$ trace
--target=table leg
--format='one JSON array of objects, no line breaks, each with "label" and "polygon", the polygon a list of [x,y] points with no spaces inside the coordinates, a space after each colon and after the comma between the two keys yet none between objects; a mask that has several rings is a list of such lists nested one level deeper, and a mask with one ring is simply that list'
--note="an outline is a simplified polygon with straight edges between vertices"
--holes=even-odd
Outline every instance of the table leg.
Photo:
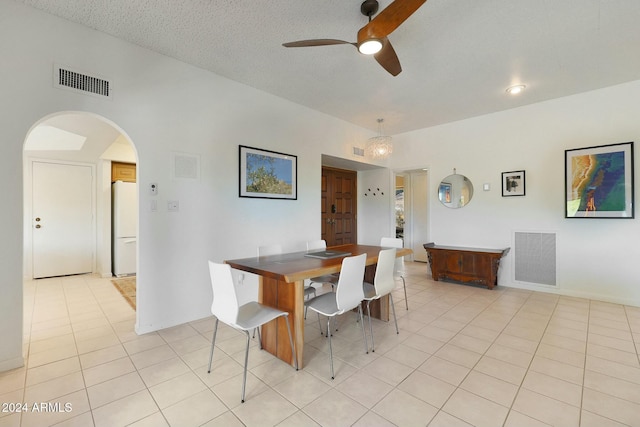
[{"label": "table leg", "polygon": [[[294,345],[295,355],[297,359],[299,368],[303,368],[304,322],[303,281],[289,283],[266,277],[260,277],[259,302],[266,305],[289,312],[289,321]],[[262,343],[263,349],[271,353],[277,357],[293,366],[294,360],[292,355],[286,323],[284,317],[263,326],[262,331]]]},{"label": "table leg", "polygon": [[[377,300],[372,301],[370,305],[371,317],[379,319],[385,321],[389,321],[389,298],[386,294],[385,296]],[[369,283],[373,284],[374,282],[376,268],[376,264],[365,267],[365,273],[364,280]],[[366,310],[366,303],[363,303],[363,310]]]}]

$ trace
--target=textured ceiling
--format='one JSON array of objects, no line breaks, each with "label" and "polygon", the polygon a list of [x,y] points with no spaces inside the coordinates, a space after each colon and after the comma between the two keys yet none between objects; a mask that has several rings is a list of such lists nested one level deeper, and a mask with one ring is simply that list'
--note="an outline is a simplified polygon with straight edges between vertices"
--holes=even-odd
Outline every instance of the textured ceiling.
[{"label": "textured ceiling", "polygon": [[[429,0],[389,37],[401,62],[403,70],[396,78],[388,74],[371,58],[361,55],[350,45],[286,49],[281,46],[283,42],[314,38],[332,38],[355,42],[357,30],[368,22],[360,13],[360,0],[16,0],[50,13],[87,26],[366,128],[377,130],[376,118],[385,118],[385,132],[396,134],[630,81],[640,79],[640,0]],[[517,97],[506,96],[505,89],[515,83],[527,84],[526,92]],[[382,10],[391,0],[379,0]]]}]

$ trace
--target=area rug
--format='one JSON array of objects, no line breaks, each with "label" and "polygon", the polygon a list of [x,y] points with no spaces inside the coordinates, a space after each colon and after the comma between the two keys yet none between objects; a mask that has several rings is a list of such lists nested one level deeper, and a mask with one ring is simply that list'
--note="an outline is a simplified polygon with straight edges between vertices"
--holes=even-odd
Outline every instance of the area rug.
[{"label": "area rug", "polygon": [[133,309],[136,310],[136,276],[128,277],[114,279],[112,281],[113,284]]}]

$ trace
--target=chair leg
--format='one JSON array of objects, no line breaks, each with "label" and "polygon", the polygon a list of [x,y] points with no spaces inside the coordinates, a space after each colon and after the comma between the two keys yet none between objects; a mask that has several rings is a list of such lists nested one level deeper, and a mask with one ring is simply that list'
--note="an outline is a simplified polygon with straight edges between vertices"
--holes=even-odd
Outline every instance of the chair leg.
[{"label": "chair leg", "polygon": [[210,358],[208,368],[208,373],[210,373],[211,372],[212,360],[214,349],[217,332],[218,325],[219,319],[216,318],[216,320],[213,333],[211,349],[210,354]]},{"label": "chair leg", "polygon": [[260,327],[258,327],[254,329],[254,335],[257,330],[259,346],[260,350],[262,350],[263,349],[262,344],[261,336]]},{"label": "chair leg", "polygon": [[296,370],[296,372],[299,368],[296,354],[294,348],[294,346],[292,338],[291,330],[288,318],[288,314],[284,316],[287,326],[291,348],[292,353],[292,357],[293,357]]},{"label": "chair leg", "polygon": [[251,338],[251,337],[248,331],[245,331],[247,337],[246,344],[245,358],[244,369],[243,379],[242,392],[241,403],[244,403],[245,399],[245,394],[246,382],[247,372],[248,360],[249,346]]},{"label": "chair leg", "polygon": [[394,300],[393,302],[393,297],[390,292],[389,296],[394,318],[395,325],[397,334],[399,334],[399,333],[396,314],[395,309]]},{"label": "chair leg", "polygon": [[[331,334],[328,333],[330,353],[330,360],[331,376],[332,381],[334,378],[334,369],[333,364],[332,349]],[[330,325],[331,317],[328,317],[327,326],[327,331],[331,330],[330,329]]]},{"label": "chair leg", "polygon": [[369,323],[370,335],[372,339],[372,347],[371,351],[374,352],[375,352],[375,346],[373,334],[371,317],[370,312],[370,302],[372,301],[367,301],[367,311],[368,319]]},{"label": "chair leg", "polygon": [[403,282],[403,286],[404,290],[405,300],[406,310],[408,310],[408,301],[407,296],[406,285],[405,278],[402,276],[400,276]]},{"label": "chair leg", "polygon": [[358,304],[358,309],[360,320],[360,321],[362,328],[364,342],[365,350],[365,354],[368,354],[368,345],[366,337],[364,322],[362,306],[362,304]]},{"label": "chair leg", "polygon": [[320,319],[320,315],[321,314],[317,313],[318,319],[319,328],[321,333],[321,335],[323,335],[323,331]]}]

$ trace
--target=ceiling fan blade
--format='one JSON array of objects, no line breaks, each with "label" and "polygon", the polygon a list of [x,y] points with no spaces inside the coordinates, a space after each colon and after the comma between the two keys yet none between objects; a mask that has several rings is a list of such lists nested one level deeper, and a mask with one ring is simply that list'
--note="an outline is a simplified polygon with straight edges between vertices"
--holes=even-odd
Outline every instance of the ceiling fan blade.
[{"label": "ceiling fan blade", "polygon": [[369,23],[359,30],[357,39],[359,44],[366,40],[373,38],[380,39],[386,37],[390,34],[416,11],[420,7],[428,0],[396,0],[388,6],[372,19]]},{"label": "ceiling fan blade", "polygon": [[402,70],[399,60],[395,51],[388,39],[386,37],[382,40],[383,42],[383,46],[381,50],[377,53],[374,56],[377,62],[388,72],[394,76],[397,76]]},{"label": "ceiling fan blade", "polygon": [[313,39],[309,40],[304,40],[292,42],[284,43],[283,44],[284,47],[305,47],[322,46],[331,45],[346,44],[350,44],[356,46],[355,43],[334,39]]}]

